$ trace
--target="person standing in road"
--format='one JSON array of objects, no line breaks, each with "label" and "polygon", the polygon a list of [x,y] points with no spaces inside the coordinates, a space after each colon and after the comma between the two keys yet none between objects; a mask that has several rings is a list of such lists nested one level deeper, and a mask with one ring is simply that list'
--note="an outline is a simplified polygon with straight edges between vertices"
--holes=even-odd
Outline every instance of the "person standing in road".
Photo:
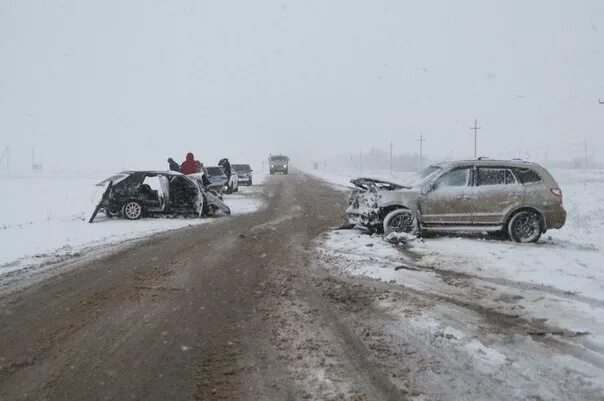
[{"label": "person standing in road", "polygon": [[233,186],[231,174],[232,174],[230,162],[229,162],[228,158],[224,158],[219,161],[218,165],[223,169],[227,178],[226,186],[227,188],[227,193],[231,193],[233,190]]},{"label": "person standing in road", "polygon": [[219,161],[218,165],[222,167],[227,177],[230,179],[231,175],[231,166],[229,161],[228,158],[224,158]]}]

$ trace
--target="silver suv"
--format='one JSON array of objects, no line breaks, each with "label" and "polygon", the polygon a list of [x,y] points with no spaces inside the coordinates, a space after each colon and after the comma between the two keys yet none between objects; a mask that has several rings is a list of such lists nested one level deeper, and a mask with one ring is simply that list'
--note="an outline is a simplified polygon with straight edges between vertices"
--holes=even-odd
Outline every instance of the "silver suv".
[{"label": "silver suv", "polygon": [[562,191],[549,172],[540,165],[519,160],[506,161],[485,159],[477,160],[454,161],[428,167],[420,172],[415,182],[408,186],[372,179],[362,178],[350,181],[356,186],[350,197],[347,216],[350,223],[363,226],[372,231],[419,233],[423,231],[456,232],[505,232],[513,242],[536,242],[547,229],[562,228],[566,219],[566,212],[562,205]]}]

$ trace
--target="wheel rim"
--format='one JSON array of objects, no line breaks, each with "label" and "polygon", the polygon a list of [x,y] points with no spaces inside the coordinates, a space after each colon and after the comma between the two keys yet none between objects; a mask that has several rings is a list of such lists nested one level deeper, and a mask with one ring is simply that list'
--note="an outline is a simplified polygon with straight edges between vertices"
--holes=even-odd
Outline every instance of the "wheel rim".
[{"label": "wheel rim", "polygon": [[413,226],[413,222],[410,213],[402,213],[395,216],[389,221],[388,227],[391,231],[401,233],[399,232],[411,233]]},{"label": "wheel rim", "polygon": [[529,242],[535,240],[540,235],[541,229],[539,218],[533,213],[527,212],[522,212],[514,218],[513,223],[511,229],[513,238],[521,242]]},{"label": "wheel rim", "polygon": [[141,216],[142,210],[141,205],[135,202],[129,202],[124,208],[124,213],[128,219],[135,219]]}]

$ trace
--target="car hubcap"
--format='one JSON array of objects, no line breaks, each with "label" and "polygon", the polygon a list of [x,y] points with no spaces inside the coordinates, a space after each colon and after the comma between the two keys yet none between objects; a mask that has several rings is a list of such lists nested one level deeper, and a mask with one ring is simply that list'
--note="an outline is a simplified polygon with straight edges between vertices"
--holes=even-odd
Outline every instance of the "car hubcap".
[{"label": "car hubcap", "polygon": [[515,237],[516,238],[522,241],[529,241],[539,235],[540,231],[540,224],[538,219],[536,215],[532,213],[523,213],[516,217],[512,230]]},{"label": "car hubcap", "polygon": [[407,233],[412,232],[413,224],[410,213],[405,213],[396,216],[391,220],[389,226],[393,231],[398,232],[403,232]]},{"label": "car hubcap", "polygon": [[129,203],[125,206],[124,211],[125,215],[130,219],[134,219],[139,217],[141,213],[141,209],[140,204],[132,202],[134,203]]}]

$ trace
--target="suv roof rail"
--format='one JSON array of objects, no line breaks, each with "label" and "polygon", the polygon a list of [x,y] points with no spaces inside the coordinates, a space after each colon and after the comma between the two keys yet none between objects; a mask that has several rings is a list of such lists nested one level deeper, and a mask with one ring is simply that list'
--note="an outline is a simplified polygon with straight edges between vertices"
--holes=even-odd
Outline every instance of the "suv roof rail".
[{"label": "suv roof rail", "polygon": [[528,161],[521,158],[514,158],[510,160],[512,161],[519,162],[529,164],[535,164],[535,162]]},{"label": "suv roof rail", "polygon": [[482,157],[478,157],[477,160],[487,160],[491,159],[489,157],[481,156]]}]

